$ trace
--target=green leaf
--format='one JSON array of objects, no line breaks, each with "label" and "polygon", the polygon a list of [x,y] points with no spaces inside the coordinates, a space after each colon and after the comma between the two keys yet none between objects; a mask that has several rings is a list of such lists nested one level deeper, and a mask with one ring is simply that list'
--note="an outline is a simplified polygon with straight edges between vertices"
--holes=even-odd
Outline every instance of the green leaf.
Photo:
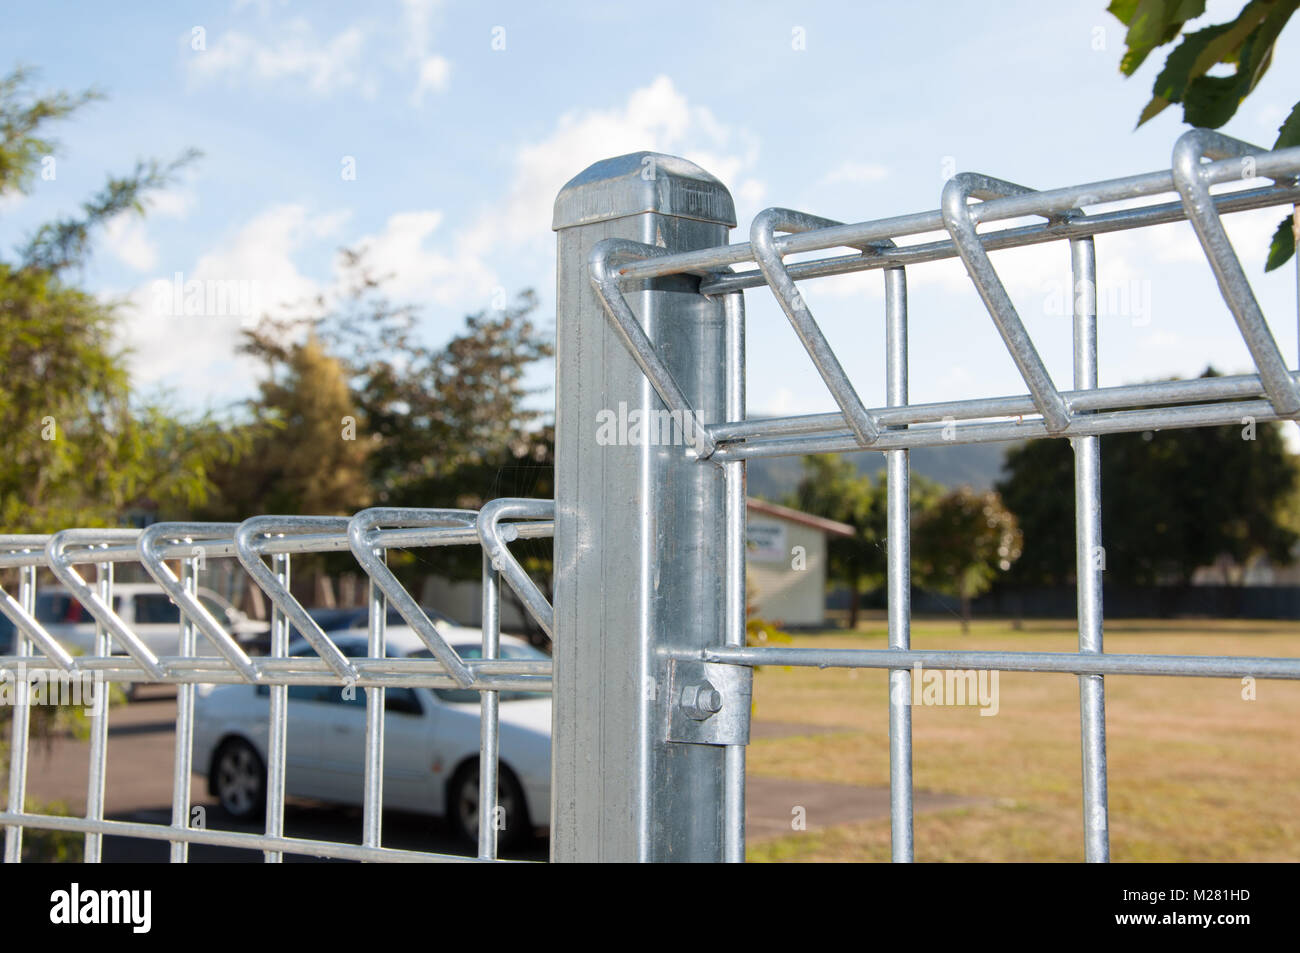
[{"label": "green leaf", "polygon": [[1202,14],[1205,6],[1204,0],[1115,0],[1107,9],[1129,28],[1125,38],[1127,50],[1121,61],[1121,73],[1131,76],[1141,65],[1152,50],[1173,40],[1181,30],[1184,23]]},{"label": "green leaf", "polygon": [[[1278,35],[1300,4],[1300,0],[1251,0],[1233,22],[1214,25],[1184,36],[1182,41],[1169,55],[1153,86],[1153,97],[1139,117],[1139,126],[1163,110],[1169,102],[1184,103],[1184,121],[1195,126],[1217,128],[1229,120],[1269,67]],[[1208,71],[1220,63],[1236,67],[1230,76],[1210,76]]]},{"label": "green leaf", "polygon": [[1279,224],[1272,238],[1265,268],[1266,272],[1272,271],[1286,263],[1293,256],[1295,249],[1295,242],[1293,216],[1287,216]]},{"label": "green leaf", "polygon": [[1206,128],[1218,128],[1228,121],[1235,113],[1242,99],[1241,90],[1244,84],[1236,75],[1228,77],[1201,76],[1191,82],[1186,89],[1183,99],[1184,108],[1183,121],[1192,126]]},{"label": "green leaf", "polygon": [[1274,150],[1300,145],[1300,103],[1297,103],[1279,129],[1279,134],[1273,146]]},{"label": "green leaf", "polygon": [[1198,60],[1212,41],[1226,32],[1232,24],[1218,24],[1185,36],[1182,41],[1169,55],[1162,70],[1157,76],[1152,89],[1153,98],[1144,109],[1138,123],[1139,127],[1171,103],[1181,102],[1188,84],[1195,75],[1194,70]]},{"label": "green leaf", "polygon": [[1161,112],[1171,104],[1169,100],[1162,97],[1156,96],[1151,99],[1144,108],[1136,125],[1140,126]]},{"label": "green leaf", "polygon": [[1138,0],[1113,0],[1108,6],[1106,10],[1126,25],[1131,21],[1137,9],[1138,4]]}]

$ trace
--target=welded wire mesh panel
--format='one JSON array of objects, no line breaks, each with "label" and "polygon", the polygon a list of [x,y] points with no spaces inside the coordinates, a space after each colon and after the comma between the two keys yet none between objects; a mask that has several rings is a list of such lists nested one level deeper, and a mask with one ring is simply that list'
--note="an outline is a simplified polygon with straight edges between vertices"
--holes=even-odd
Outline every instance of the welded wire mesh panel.
[{"label": "welded wire mesh panel", "polygon": [[[109,712],[92,719],[86,814],[68,819],[23,810],[31,744],[29,708],[13,713],[5,859],[18,860],[25,827],[82,832],[88,860],[101,859],[104,834],[170,840],[175,861],[195,842],[258,849],[272,862],[291,852],[363,860],[465,859],[382,846],[386,694],[415,687],[472,693],[479,701],[477,814],[479,859],[497,856],[502,692],[550,691],[550,661],[502,658],[499,601],[503,581],[567,656],[561,701],[597,700],[557,710],[555,778],[596,773],[597,756],[620,771],[569,786],[554,856],[744,858],[745,748],[749,734],[749,669],[761,664],[888,669],[893,859],[913,859],[912,669],[1071,672],[1079,681],[1084,841],[1088,860],[1109,859],[1104,676],[1114,674],[1298,679],[1300,658],[1106,654],[1102,641],[1100,434],[1295,419],[1300,412],[1300,378],[1283,358],[1221,223],[1225,213],[1300,202],[1300,148],[1269,152],[1199,129],[1178,140],[1170,170],[1041,192],[976,173],[958,175],[945,186],[938,210],[848,225],[784,208],[758,214],[745,243],[705,248],[735,222],[722,184],[683,160],[643,153],[600,162],[568,185],[555,210],[561,250],[561,341],[573,329],[557,375],[557,501],[497,500],[478,511],[376,508],[350,518],[257,516],[238,524],[158,524],[143,531],[70,529],[50,536],[0,536],[0,568],[16,578],[16,593],[0,588],[0,610],[17,629],[13,654],[0,658],[6,679],[176,683],[178,706],[170,825],[104,819]],[[1077,652],[930,651],[911,648],[909,454],[912,448],[1056,437],[1073,443],[1078,631]],[[878,650],[753,647],[745,645],[745,464],[760,457],[865,450],[884,452],[888,477],[889,646]],[[1098,387],[1095,235],[1190,220],[1254,366],[1252,375]],[[908,396],[908,269],[958,257],[1025,385],[1025,393],[916,405]],[[366,693],[362,842],[348,845],[285,835],[289,698],[294,687],[314,685]],[[267,694],[265,830],[258,834],[202,829],[190,822],[196,694],[219,683],[252,685]],[[835,413],[751,419],[744,410],[744,291],[773,294],[838,408]],[[799,281],[882,270],[885,290],[886,405],[867,408],[798,288]],[[1049,373],[992,260],[998,250],[1060,242],[1073,298],[1073,379],[1066,388]],[[457,545],[482,549],[483,631],[473,655],[453,645],[386,564],[390,549]],[[364,650],[348,652],[291,594],[295,555],[349,552],[370,579]],[[682,455],[647,452],[613,463],[580,415],[616,388],[688,427]],[[235,559],[272,603],[270,655],[253,657],[197,595],[198,566],[207,559]],[[114,569],[121,563],[139,563],[180,608],[178,653],[160,656],[114,608]],[[53,575],[94,617],[94,638],[74,653],[36,617],[40,570]],[[556,536],[557,611],[522,570],[510,542]],[[394,658],[386,643],[391,612],[420,639],[421,652]],[[640,233],[693,249],[683,252],[625,237],[644,224]],[[789,263],[787,257],[838,248],[855,252]],[[672,333],[691,336],[687,346],[664,347]],[[637,384],[612,379],[626,365]],[[698,409],[687,394],[707,394]]]},{"label": "welded wire mesh panel", "polygon": [[[678,251],[622,238],[605,238],[589,249],[590,279],[610,327],[674,419],[706,420],[689,401],[639,316],[649,279],[693,275],[702,296],[724,296],[730,312],[743,315],[742,292],[757,288],[774,295],[839,410],[833,413],[749,419],[743,409],[743,329],[726,362],[730,399],[724,420],[702,425],[687,443],[703,467],[721,463],[729,481],[744,487],[743,461],[764,457],[871,450],[885,454],[888,479],[888,649],[877,650],[747,647],[733,640],[690,657],[710,664],[878,668],[890,671],[889,716],[893,858],[912,860],[912,668],[1074,673],[1079,682],[1085,856],[1091,861],[1109,860],[1104,675],[1113,674],[1300,679],[1300,659],[1218,656],[1116,655],[1103,652],[1100,434],[1297,419],[1300,408],[1300,378],[1280,351],[1220,219],[1228,213],[1300,202],[1300,149],[1267,151],[1207,130],[1192,130],[1177,141],[1168,170],[1040,192],[973,172],[957,175],[943,188],[940,209],[848,225],[789,209],[770,208],[754,218],[747,243]],[[910,578],[909,451],[914,448],[1055,437],[1069,439],[1073,447],[1079,651],[1073,653],[917,651],[910,644]],[[1099,388],[1098,384],[1096,235],[1186,220],[1192,225],[1229,313],[1256,368],[1253,374]],[[908,269],[958,257],[1025,385],[1026,393],[923,404],[908,402]],[[884,272],[886,405],[867,408],[798,288],[799,281],[873,270]],[[1073,379],[1068,387],[1052,379],[989,254],[1043,242],[1062,245],[1061,268],[1069,271],[1073,305]],[[730,861],[743,858],[743,756],[727,761],[724,852]],[[726,535],[728,552],[744,551],[744,514],[700,531]],[[567,187],[585,199],[603,167],[594,166]],[[694,167],[682,173],[697,192],[722,186]],[[741,559],[728,561],[728,592],[743,585]],[[808,254],[840,247],[856,253],[809,259]],[[1026,218],[1039,220],[983,230],[979,227]],[[676,213],[670,191],[660,214]],[[643,163],[678,162],[653,155]],[[612,177],[599,186],[615,195]]]},{"label": "welded wire mesh panel", "polygon": [[[259,849],[270,863],[292,854],[370,861],[464,861],[471,857],[382,846],[387,692],[420,688],[471,693],[479,699],[480,717],[476,788],[478,860],[495,860],[504,809],[499,799],[500,693],[550,692],[550,659],[501,657],[500,580],[504,579],[545,632],[551,631],[551,605],[510,552],[509,542],[553,535],[552,506],[548,500],[496,500],[481,511],[375,508],[346,517],[254,517],[241,524],[159,523],[142,530],[67,530],[48,536],[0,535],[0,567],[18,578],[16,595],[0,586],[0,610],[16,628],[12,653],[0,657],[0,674],[15,701],[11,728],[7,809],[1,812],[7,863],[21,860],[24,828],[84,833],[86,861],[101,860],[105,835],[170,841],[172,861],[186,861],[191,844]],[[315,686],[365,697],[361,844],[286,836],[284,827],[289,722],[291,689]],[[197,694],[219,684],[248,684],[267,697],[264,734],[254,739],[262,776],[249,781],[265,800],[264,833],[217,830],[195,822],[191,796]],[[107,684],[176,684],[177,707],[170,825],[104,819],[110,713]],[[91,715],[86,813],[78,818],[26,811],[32,704],[57,699],[83,705]],[[483,552],[483,621],[480,645],[452,645],[444,622],[431,618],[386,565],[389,550],[470,545]],[[293,557],[334,552],[351,553],[369,578],[364,648],[322,628],[290,591]],[[196,580],[208,560],[236,559],[272,604],[269,655],[252,655],[200,596]],[[158,654],[118,611],[113,570],[124,563],[142,566],[180,610],[175,654]],[[37,618],[42,570],[54,575],[56,591],[74,598],[94,620],[94,639],[70,650],[68,633]],[[421,643],[390,654],[387,643],[392,611]]]}]

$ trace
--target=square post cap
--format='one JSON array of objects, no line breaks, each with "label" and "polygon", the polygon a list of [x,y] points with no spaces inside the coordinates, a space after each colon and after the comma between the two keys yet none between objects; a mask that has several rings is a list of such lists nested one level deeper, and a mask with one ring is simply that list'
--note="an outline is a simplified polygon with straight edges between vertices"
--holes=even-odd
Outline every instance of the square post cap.
[{"label": "square post cap", "polygon": [[644,213],[655,213],[736,227],[733,197],[720,181],[693,163],[679,157],[644,151],[598,161],[570,181],[560,191],[554,205],[553,231]]}]

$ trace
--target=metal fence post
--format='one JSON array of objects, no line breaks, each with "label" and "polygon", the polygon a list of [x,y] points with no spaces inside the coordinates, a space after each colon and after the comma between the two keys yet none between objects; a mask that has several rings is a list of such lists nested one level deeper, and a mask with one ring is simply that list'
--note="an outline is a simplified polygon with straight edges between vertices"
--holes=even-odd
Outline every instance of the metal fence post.
[{"label": "metal fence post", "polygon": [[723,860],[724,746],[666,741],[672,692],[667,655],[684,656],[724,644],[725,632],[725,487],[722,467],[698,460],[680,430],[721,420],[726,403],[724,301],[699,294],[699,278],[687,275],[628,282],[622,289],[656,351],[700,419],[679,422],[665,441],[664,405],[612,328],[589,279],[588,254],[597,242],[610,238],[636,241],[672,253],[723,245],[735,220],[731,195],[721,183],[686,160],[652,153],[637,153],[598,162],[567,184],[556,199],[554,227],[558,234],[555,590],[552,860],[561,861]]}]

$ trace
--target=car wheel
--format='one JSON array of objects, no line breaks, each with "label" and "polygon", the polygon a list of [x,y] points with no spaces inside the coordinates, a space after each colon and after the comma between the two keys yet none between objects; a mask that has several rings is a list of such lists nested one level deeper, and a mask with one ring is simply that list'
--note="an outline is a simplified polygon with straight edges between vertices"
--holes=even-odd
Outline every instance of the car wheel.
[{"label": "car wheel", "polygon": [[[449,785],[447,809],[447,817],[455,833],[468,845],[477,848],[479,824],[479,766],[476,761],[462,766]],[[511,771],[503,764],[499,772],[498,795],[498,807],[504,809],[502,829],[498,833],[498,849],[505,849],[522,843],[532,832],[521,786]]]},{"label": "car wheel", "polygon": [[214,758],[213,767],[214,791],[223,810],[236,820],[254,820],[262,816],[265,810],[266,770],[261,758],[249,743],[241,739],[230,739],[223,744]]}]

